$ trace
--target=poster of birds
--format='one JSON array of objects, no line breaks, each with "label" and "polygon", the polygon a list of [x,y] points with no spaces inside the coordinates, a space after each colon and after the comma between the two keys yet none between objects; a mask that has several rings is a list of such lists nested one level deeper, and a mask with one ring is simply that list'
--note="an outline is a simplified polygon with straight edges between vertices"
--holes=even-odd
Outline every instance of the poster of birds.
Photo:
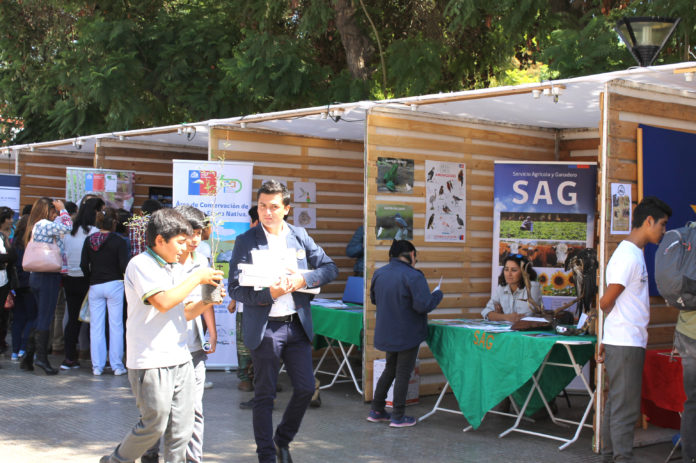
[{"label": "poster of birds", "polygon": [[405,205],[383,204],[378,204],[376,208],[376,238],[380,240],[413,240],[413,207]]},{"label": "poster of birds", "polygon": [[426,159],[425,168],[426,213],[425,218],[425,242],[466,242],[466,165],[462,163],[431,161]]},{"label": "poster of birds", "polygon": [[294,182],[294,203],[316,203],[316,183],[312,182]]},{"label": "poster of birds", "polygon": [[414,161],[411,159],[402,159],[378,157],[377,164],[377,186],[379,192],[387,192],[412,193],[414,180]]}]

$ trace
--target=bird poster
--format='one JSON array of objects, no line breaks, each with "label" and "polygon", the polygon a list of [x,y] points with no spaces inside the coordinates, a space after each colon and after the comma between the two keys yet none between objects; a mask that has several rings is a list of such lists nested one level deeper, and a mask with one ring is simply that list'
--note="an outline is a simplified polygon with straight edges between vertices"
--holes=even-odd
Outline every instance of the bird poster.
[{"label": "bird poster", "polygon": [[412,193],[414,181],[414,160],[410,159],[402,159],[378,157],[377,162],[377,188],[379,192],[406,193]]},{"label": "bird poster", "polygon": [[316,183],[312,182],[294,182],[294,202],[298,204],[301,203],[316,203]]},{"label": "bird poster", "polygon": [[446,162],[425,160],[425,169],[426,212],[425,217],[425,242],[466,242],[466,164],[453,162]]},{"label": "bird poster", "polygon": [[411,206],[390,204],[378,204],[376,208],[376,238],[379,240],[413,240],[413,209]]}]

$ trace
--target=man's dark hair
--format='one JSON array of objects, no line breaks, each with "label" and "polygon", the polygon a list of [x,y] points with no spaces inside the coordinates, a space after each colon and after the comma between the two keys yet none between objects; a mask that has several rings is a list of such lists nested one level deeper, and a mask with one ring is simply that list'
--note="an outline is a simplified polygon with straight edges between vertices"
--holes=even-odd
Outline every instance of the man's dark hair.
[{"label": "man's dark hair", "polygon": [[174,209],[168,208],[164,208],[154,212],[150,217],[146,230],[146,243],[152,249],[155,245],[156,236],[161,235],[167,243],[174,237],[181,234],[191,235],[193,231],[188,221],[179,212]]},{"label": "man's dark hair", "polygon": [[647,196],[636,206],[633,212],[632,223],[632,228],[638,228],[642,226],[645,220],[649,217],[653,217],[654,220],[657,221],[665,217],[669,218],[672,214],[672,208],[659,198],[652,196]]},{"label": "man's dark hair", "polygon": [[389,253],[389,258],[397,258],[401,257],[410,258],[410,252],[417,252],[415,247],[410,241],[404,240],[394,240],[390,248]]},{"label": "man's dark hair", "polygon": [[281,194],[283,203],[286,206],[290,204],[291,195],[289,191],[284,184],[272,179],[267,181],[262,184],[257,193],[257,201],[261,194],[265,194],[272,195]]},{"label": "man's dark hair", "polygon": [[100,227],[100,223],[97,223],[97,215],[105,205],[104,199],[95,196],[91,198],[86,199],[80,208],[79,208],[77,216],[73,222],[73,227],[71,233],[74,237],[81,226],[85,234],[89,233],[89,227],[95,225]]},{"label": "man's dark hair", "polygon": [[257,222],[259,219],[258,210],[258,206],[253,206],[248,210],[248,214],[250,217],[252,222]]},{"label": "man's dark hair", "polygon": [[207,227],[206,217],[204,213],[198,209],[192,206],[188,205],[180,205],[174,208],[177,211],[188,221],[191,226],[193,230],[201,230]]},{"label": "man's dark hair", "polygon": [[[530,281],[537,281],[537,273],[532,267],[531,263],[527,257],[520,254],[510,254],[503,259],[501,272],[498,278],[498,286],[506,286],[507,284],[504,274],[504,270],[505,264],[510,261],[516,262],[522,271],[526,268],[527,273],[529,276]],[[518,284],[519,288],[525,288],[524,278],[521,278]]]},{"label": "man's dark hair", "polygon": [[148,198],[143,203],[141,207],[142,214],[151,214],[158,210],[162,209],[163,205],[156,199]]},{"label": "man's dark hair", "polygon": [[64,204],[66,211],[71,215],[77,212],[78,210],[78,206],[74,202],[68,201],[64,203]]},{"label": "man's dark hair", "polygon": [[0,225],[2,225],[6,220],[11,219],[14,215],[14,211],[10,208],[5,206],[1,206],[3,207],[0,207]]},{"label": "man's dark hair", "polygon": [[24,206],[21,213],[22,216],[31,214],[32,204],[28,204]]}]

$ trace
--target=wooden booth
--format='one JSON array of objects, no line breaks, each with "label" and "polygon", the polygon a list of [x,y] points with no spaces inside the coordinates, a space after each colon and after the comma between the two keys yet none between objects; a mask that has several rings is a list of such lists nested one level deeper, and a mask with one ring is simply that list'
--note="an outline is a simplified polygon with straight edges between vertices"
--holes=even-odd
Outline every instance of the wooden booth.
[{"label": "wooden booth", "polygon": [[[339,266],[339,278],[322,289],[322,297],[340,298],[355,261],[345,256],[345,247],[358,226],[365,224],[365,303],[362,360],[362,386],[365,402],[372,399],[373,361],[384,356],[373,345],[376,306],[369,303],[369,281],[375,270],[387,262],[390,241],[377,239],[376,209],[385,204],[409,205],[413,211],[413,241],[418,250],[419,265],[433,288],[441,278],[445,299],[429,318],[480,318],[480,311],[490,297],[493,232],[493,196],[494,160],[598,162],[596,237],[594,241],[600,258],[600,293],[604,283],[604,267],[623,236],[611,234],[609,222],[610,183],[630,183],[634,205],[640,199],[639,124],[696,133],[696,83],[687,82],[681,74],[694,67],[694,63],[639,69],[561,81],[373,102],[338,105],[196,123],[205,127],[205,146],[176,141],[176,127],[166,129],[174,135],[165,142],[146,138],[146,134],[131,132],[95,138],[93,149],[77,150],[64,143],[17,147],[16,172],[22,174],[22,205],[42,195],[60,197],[65,187],[65,165],[136,170],[136,205],[143,203],[149,186],[172,186],[172,159],[254,161],[253,189],[271,177],[284,182],[292,191],[295,181],[316,183],[316,202],[306,206],[316,209],[316,228],[308,231]],[[465,164],[466,238],[460,243],[427,242],[424,238],[426,223],[425,161],[445,161]],[[377,191],[377,160],[381,157],[413,160],[414,179],[412,190],[405,192]],[[670,346],[678,311],[666,306],[661,298],[653,298],[649,331],[649,347]],[[436,394],[442,390],[446,379],[425,342],[420,349],[420,395]],[[604,381],[601,368],[596,374],[600,398]],[[595,420],[595,432],[600,428],[601,400]],[[540,93],[555,89],[553,99]]]}]

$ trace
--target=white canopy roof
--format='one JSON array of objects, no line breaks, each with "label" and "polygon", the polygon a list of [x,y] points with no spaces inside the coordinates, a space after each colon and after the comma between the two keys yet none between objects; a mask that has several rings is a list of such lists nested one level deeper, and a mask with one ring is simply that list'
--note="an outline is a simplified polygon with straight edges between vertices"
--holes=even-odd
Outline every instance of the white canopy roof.
[{"label": "white canopy roof", "polygon": [[[221,119],[146,129],[100,134],[62,140],[9,147],[12,150],[30,147],[93,152],[97,138],[113,138],[202,147],[207,147],[210,127],[225,126],[256,128],[297,135],[346,140],[364,141],[365,121],[368,109],[378,106],[409,108],[418,112],[448,117],[491,121],[500,123],[559,129],[597,129],[600,119],[599,96],[608,81],[619,80],[663,87],[696,96],[696,81],[687,82],[683,70],[696,68],[696,61],[671,65],[633,68],[628,70],[545,82],[377,101],[365,101]],[[561,91],[555,103],[552,95],[535,98],[533,94],[544,89],[551,93]]]}]

